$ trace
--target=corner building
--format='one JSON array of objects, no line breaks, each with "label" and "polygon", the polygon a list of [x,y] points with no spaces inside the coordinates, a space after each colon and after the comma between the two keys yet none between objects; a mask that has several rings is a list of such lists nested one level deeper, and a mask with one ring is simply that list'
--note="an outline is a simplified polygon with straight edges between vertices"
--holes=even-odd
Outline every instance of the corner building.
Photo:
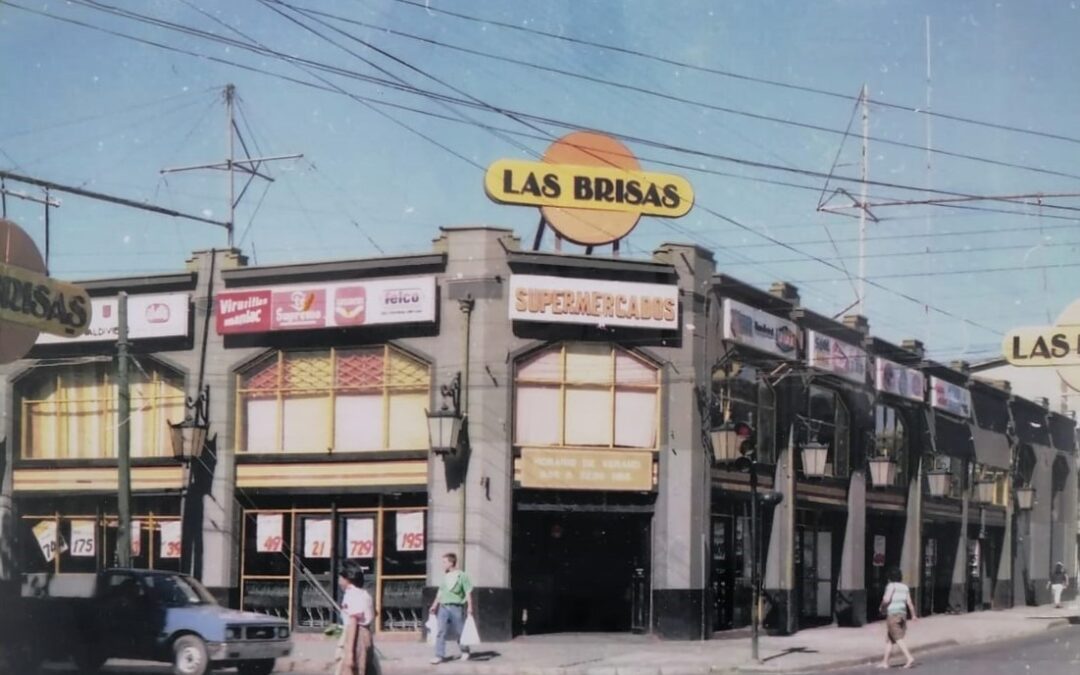
[{"label": "corner building", "polygon": [[[89,282],[97,316],[91,337],[42,341],[26,359],[6,367],[2,404],[7,412],[5,481],[21,570],[90,571],[114,564],[116,529],[115,297],[127,292],[134,355],[131,430],[135,565],[194,572],[227,604],[289,618],[296,629],[316,631],[333,621],[334,580],[342,560],[355,559],[366,567],[383,634],[416,634],[441,575],[440,556],[456,551],[475,582],[478,626],[488,642],[559,630],[649,632],[668,639],[702,639],[749,623],[752,560],[762,561],[766,627],[781,634],[832,621],[855,626],[874,620],[887,566],[900,566],[926,612],[973,610],[1044,601],[1048,561],[1064,556],[1075,571],[1076,465],[1074,422],[968,373],[964,364],[929,363],[916,342],[898,346],[873,337],[861,316],[837,322],[801,306],[797,289],[781,282],[766,292],[719,273],[708,250],[666,243],[647,260],[527,252],[510,230],[443,228],[429,250],[415,255],[255,267],[234,251],[199,252],[176,274]],[[722,432],[738,421],[755,427],[760,488],[780,492],[784,501],[762,516],[759,552],[750,547],[750,486]],[[204,387],[209,393],[210,438],[203,456],[186,464],[174,460],[168,431]],[[443,410],[464,420],[456,452],[433,453],[427,415]],[[1012,495],[1019,486],[1038,492],[1035,509],[1019,510]]]}]

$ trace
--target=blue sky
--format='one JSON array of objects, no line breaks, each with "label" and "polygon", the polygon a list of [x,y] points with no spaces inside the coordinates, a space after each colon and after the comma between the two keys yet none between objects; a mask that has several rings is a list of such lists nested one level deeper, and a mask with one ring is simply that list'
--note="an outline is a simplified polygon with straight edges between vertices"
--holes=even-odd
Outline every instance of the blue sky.
[{"label": "blue sky", "polygon": [[[160,168],[220,160],[226,139],[220,89],[232,81],[242,99],[242,127],[263,155],[303,152],[305,159],[272,166],[273,185],[255,184],[237,212],[238,241],[261,264],[425,250],[440,225],[486,224],[512,227],[528,241],[538,221],[535,209],[496,205],[484,196],[480,168],[497,159],[543,153],[545,140],[495,135],[474,125],[385,108],[406,130],[347,96],[152,47],[9,7],[0,5],[0,43],[7,105],[0,121],[0,168],[218,218],[225,216],[225,179],[221,173],[158,174]],[[1071,137],[1080,105],[1076,2],[917,2],[849,0],[802,2],[495,2],[431,0],[431,7],[642,52],[673,61],[855,96],[865,82],[873,99],[922,108],[927,95],[925,21],[930,16],[934,111]],[[447,49],[389,33],[387,29],[746,113],[843,131],[852,113],[853,101],[752,82],[456,17],[395,0],[288,1],[340,15],[370,26],[323,20],[396,57],[396,61],[305,17],[297,17],[356,54],[350,54],[255,1],[163,0],[117,6],[373,77],[388,77],[358,56],[425,90],[716,155],[814,172],[828,172],[839,150],[839,175],[858,176],[859,139],[765,121]],[[1077,295],[1074,264],[1078,222],[1080,199],[1054,198],[1040,206],[984,201],[976,206],[1011,210],[1012,214],[922,206],[880,207],[868,229],[866,310],[875,333],[889,339],[921,337],[939,358],[993,356],[1004,330],[1049,321]],[[699,207],[677,222],[645,218],[629,238],[629,255],[643,256],[665,241],[695,242],[714,249],[720,269],[763,287],[782,277],[800,285],[806,305],[830,316],[854,302],[853,281],[810,255],[857,272],[857,219],[816,212],[822,178],[629,143],[648,169],[679,172],[693,182],[700,205],[739,222],[742,228]],[[53,275],[72,279],[177,269],[192,250],[225,245],[221,229],[56,194],[64,203],[53,215]],[[978,195],[1074,192],[1078,179],[934,154],[928,171],[925,151],[870,141],[871,180]],[[937,118],[930,125],[935,148],[1077,175],[1077,144]],[[314,76],[284,61],[129,20],[77,3],[16,0],[29,8],[316,83]],[[333,85],[359,95],[536,136],[538,132],[493,111],[450,107],[376,84],[323,74]],[[870,110],[870,136],[923,146],[926,116],[873,104]],[[43,242],[42,207],[9,199],[9,215]],[[870,186],[876,200],[924,199],[922,191]],[[659,165],[660,160],[743,178]],[[543,134],[557,138],[566,129],[540,124]],[[805,189],[758,182],[758,178],[804,185]],[[459,158],[418,135],[422,133],[470,161]]]}]

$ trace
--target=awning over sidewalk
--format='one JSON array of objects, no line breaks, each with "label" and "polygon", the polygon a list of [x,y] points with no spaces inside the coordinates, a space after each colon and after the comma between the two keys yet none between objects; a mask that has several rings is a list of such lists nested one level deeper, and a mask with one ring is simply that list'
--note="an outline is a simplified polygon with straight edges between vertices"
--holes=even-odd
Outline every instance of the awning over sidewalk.
[{"label": "awning over sidewalk", "polygon": [[1011,447],[1008,437],[1004,434],[982,428],[977,425],[970,425],[974,444],[976,461],[984,465],[1004,469],[1009,469],[1011,464]]}]

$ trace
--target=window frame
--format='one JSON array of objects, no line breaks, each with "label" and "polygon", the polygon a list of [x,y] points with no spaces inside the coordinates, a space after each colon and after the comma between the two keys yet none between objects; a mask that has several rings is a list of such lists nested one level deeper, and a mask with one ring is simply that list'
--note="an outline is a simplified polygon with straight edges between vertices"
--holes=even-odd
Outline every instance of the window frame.
[{"label": "window frame", "polygon": [[[662,368],[654,360],[638,352],[613,343],[563,341],[532,350],[515,359],[512,402],[513,408],[512,443],[514,447],[605,449],[609,450],[655,451],[659,448],[661,435],[661,423]],[[607,445],[588,445],[567,443],[567,394],[568,390],[585,391],[605,390],[609,393],[611,422]],[[517,411],[521,385],[528,387],[558,389],[557,411],[558,441],[552,444],[522,442],[518,437],[520,418]],[[655,394],[653,443],[649,446],[628,446],[616,444],[618,417],[618,395],[620,391],[647,392]],[[607,349],[610,365],[606,382],[570,378],[567,369],[568,354],[574,345],[595,346],[602,345]],[[530,360],[558,349],[559,359],[558,375],[550,379],[535,379],[523,378],[521,374],[523,364]],[[618,381],[618,357],[620,353],[649,368],[656,377],[653,383],[636,382],[622,383]]]},{"label": "window frame", "polygon": [[[807,440],[819,442],[821,427],[827,425],[832,427],[832,442],[828,444],[827,467],[831,467],[828,475],[834,478],[847,478],[851,473],[852,418],[850,408],[839,390],[828,385],[812,383],[806,389],[806,419],[808,427],[805,431]],[[834,407],[831,423],[814,417],[811,406],[815,390],[826,392],[832,396]],[[838,458],[843,459],[843,471],[840,470]],[[841,453],[841,442],[844,447]]]},{"label": "window frame", "polygon": [[[432,365],[427,361],[408,351],[388,343],[372,345],[302,349],[278,349],[259,356],[236,371],[235,446],[239,454],[255,456],[275,456],[292,454],[317,455],[325,450],[291,450],[285,446],[285,402],[290,399],[299,400],[309,397],[318,397],[325,402],[328,446],[329,454],[342,453],[403,452],[427,449],[426,430],[424,436],[425,442],[419,447],[392,447],[391,408],[394,394],[421,394],[429,406],[431,395]],[[337,433],[337,402],[340,397],[361,392],[378,392],[381,402],[381,445],[377,448],[340,450],[336,447]],[[336,383],[338,358],[342,352],[381,352],[383,374],[381,384],[368,386],[341,386]],[[329,381],[326,387],[290,388],[285,387],[286,367],[289,355],[322,354],[329,360]],[[248,400],[271,399],[275,401],[275,443],[278,449],[260,450],[248,450],[248,413],[246,407]],[[396,384],[391,382],[391,358],[394,353],[426,369],[426,381],[422,384]],[[276,369],[276,382],[274,388],[266,389],[244,387],[244,379],[271,361]]]},{"label": "window frame", "polygon": [[[720,402],[720,424],[743,422],[749,423],[757,432],[758,461],[763,464],[772,465],[776,462],[778,393],[776,388],[760,376],[760,369],[751,365],[742,365],[738,371],[715,381],[714,392]],[[755,389],[755,400],[751,401],[740,392],[733,393],[732,382],[739,382]],[[742,418],[735,414],[735,405],[750,409],[751,419]],[[753,373],[752,379],[739,376],[748,371]]]}]

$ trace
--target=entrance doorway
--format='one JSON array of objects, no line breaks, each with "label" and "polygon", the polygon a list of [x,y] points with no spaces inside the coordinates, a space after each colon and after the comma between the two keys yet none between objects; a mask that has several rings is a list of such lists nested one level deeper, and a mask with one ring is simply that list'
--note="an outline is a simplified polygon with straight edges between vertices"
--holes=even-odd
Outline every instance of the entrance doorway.
[{"label": "entrance doorway", "polygon": [[651,514],[629,513],[517,510],[514,521],[511,578],[514,597],[515,633],[522,634],[562,632],[645,632],[648,626],[650,589],[649,578]]}]

